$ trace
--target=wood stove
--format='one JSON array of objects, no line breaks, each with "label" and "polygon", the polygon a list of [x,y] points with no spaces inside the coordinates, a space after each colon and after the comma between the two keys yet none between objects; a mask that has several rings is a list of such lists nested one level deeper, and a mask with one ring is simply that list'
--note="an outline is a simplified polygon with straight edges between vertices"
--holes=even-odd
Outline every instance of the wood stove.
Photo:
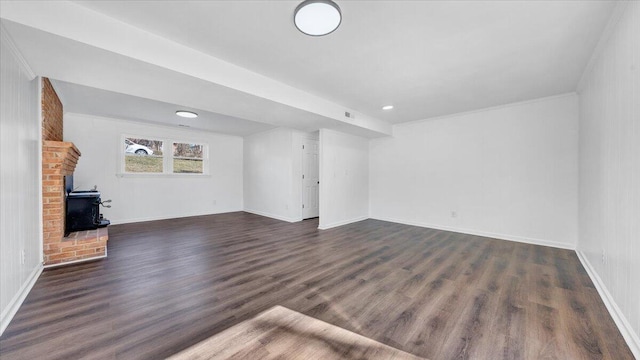
[{"label": "wood stove", "polygon": [[[101,194],[97,189],[87,190],[73,191],[73,176],[65,176],[66,203],[65,238],[72,232],[86,230],[92,230],[101,227],[109,226],[110,221],[103,218],[99,208],[102,203]],[[102,205],[106,207],[110,207],[110,205]],[[108,200],[105,203],[112,201]]]}]

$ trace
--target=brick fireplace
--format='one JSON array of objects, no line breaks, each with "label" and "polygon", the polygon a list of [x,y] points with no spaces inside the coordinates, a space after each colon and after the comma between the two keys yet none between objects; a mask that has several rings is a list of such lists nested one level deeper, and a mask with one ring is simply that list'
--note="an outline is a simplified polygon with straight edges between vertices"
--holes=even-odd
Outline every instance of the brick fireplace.
[{"label": "brick fireplace", "polygon": [[43,122],[42,126],[43,142],[42,152],[43,238],[44,265],[53,265],[90,259],[105,257],[108,234],[107,228],[71,233],[68,237],[64,237],[65,223],[65,189],[64,176],[73,174],[81,154],[72,142],[63,142],[63,107],[53,87],[47,78],[43,78],[42,91],[42,114]]}]

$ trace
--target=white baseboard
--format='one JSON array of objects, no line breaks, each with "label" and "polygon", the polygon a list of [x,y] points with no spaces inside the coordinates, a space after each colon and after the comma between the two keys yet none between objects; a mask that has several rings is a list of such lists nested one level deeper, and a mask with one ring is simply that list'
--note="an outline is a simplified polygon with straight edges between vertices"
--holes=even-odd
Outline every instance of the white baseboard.
[{"label": "white baseboard", "polygon": [[2,313],[0,317],[0,337],[8,326],[10,322],[13,318],[21,306],[27,296],[35,284],[43,270],[43,266],[40,262],[33,270],[27,279],[21,287],[18,292],[9,303]]},{"label": "white baseboard", "polygon": [[302,221],[302,218],[295,218],[287,217],[269,213],[256,210],[248,209],[244,209],[243,211],[245,212],[267,217],[283,221],[290,222],[290,223],[295,222]]},{"label": "white baseboard", "polygon": [[234,212],[239,212],[244,210],[239,209],[237,210],[232,210],[216,212],[203,212],[184,214],[177,215],[155,216],[137,218],[125,219],[121,219],[111,220],[111,225],[115,225],[133,223],[152,221],[173,219],[189,217],[202,216],[220,214]]},{"label": "white baseboard", "polygon": [[[365,220],[369,218],[368,216],[360,216],[362,217],[358,217],[346,220],[335,222],[328,224],[319,224],[318,229],[322,230],[326,230],[332,228],[345,225],[352,223],[361,221]],[[322,220],[322,218],[320,218],[320,223]]]},{"label": "white baseboard", "polygon": [[636,359],[640,359],[640,339],[618,306],[600,277],[593,267],[584,253],[576,250],[576,253],[583,266],[591,279],[615,323]]},{"label": "white baseboard", "polygon": [[530,244],[546,246],[564,249],[575,250],[575,244],[570,244],[546,240],[520,236],[481,231],[471,229],[461,228],[428,223],[408,221],[390,218],[378,217],[370,217],[373,219],[415,226],[430,228],[440,230],[466,234],[512,241]]}]

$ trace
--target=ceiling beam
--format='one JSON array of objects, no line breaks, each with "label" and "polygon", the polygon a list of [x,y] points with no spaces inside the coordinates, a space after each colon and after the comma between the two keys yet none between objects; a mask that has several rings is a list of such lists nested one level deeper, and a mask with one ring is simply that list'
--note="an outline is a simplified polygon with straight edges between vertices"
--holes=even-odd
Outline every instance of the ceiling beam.
[{"label": "ceiling beam", "polygon": [[[65,65],[55,58],[65,59],[64,54],[48,52],[49,62],[34,60],[38,65],[31,64],[39,75],[55,73],[57,79],[101,88],[97,75],[84,70],[93,68],[87,61],[94,61],[97,53],[109,54],[101,57],[103,61],[114,60],[113,69],[114,75],[123,76],[128,66],[138,70],[146,65],[150,75],[174,73],[166,79],[183,77],[182,83],[197,85],[201,91],[211,91],[209,98],[221,95],[239,99],[249,107],[264,109],[274,108],[276,112],[273,116],[262,116],[234,110],[234,106],[226,107],[221,104],[214,108],[205,104],[205,110],[281,126],[294,121],[309,122],[309,129],[317,126],[331,128],[337,125],[372,137],[392,135],[392,127],[389,123],[367,115],[209,55],[138,28],[69,1],[5,1],[3,5],[1,18],[46,33],[39,36],[43,39],[53,38],[79,53],[72,59],[66,58],[74,63]],[[162,90],[163,96],[155,96],[156,90],[139,85],[136,89],[127,90],[134,95],[182,104],[178,96],[171,100],[170,88]],[[38,44],[33,44],[31,51],[24,51],[28,62],[31,52],[33,58],[42,58],[43,54],[34,54]],[[295,115],[296,119],[282,119],[281,123],[273,123],[275,115],[283,117]],[[105,90],[119,91],[112,87]],[[274,103],[265,106],[265,101]],[[347,111],[353,117],[346,117]]]}]

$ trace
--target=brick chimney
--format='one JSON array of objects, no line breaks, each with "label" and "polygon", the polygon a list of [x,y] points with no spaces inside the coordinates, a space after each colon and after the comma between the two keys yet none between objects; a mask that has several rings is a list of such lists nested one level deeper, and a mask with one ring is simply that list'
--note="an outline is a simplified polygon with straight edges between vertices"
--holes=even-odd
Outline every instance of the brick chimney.
[{"label": "brick chimney", "polygon": [[66,238],[64,237],[65,221],[65,187],[64,176],[73,174],[81,153],[72,142],[63,142],[63,107],[51,83],[47,78],[43,78],[42,91],[42,125],[43,143],[42,152],[43,236],[44,265],[51,265],[106,256],[106,244],[108,236],[106,228],[90,231],[75,233]]}]

